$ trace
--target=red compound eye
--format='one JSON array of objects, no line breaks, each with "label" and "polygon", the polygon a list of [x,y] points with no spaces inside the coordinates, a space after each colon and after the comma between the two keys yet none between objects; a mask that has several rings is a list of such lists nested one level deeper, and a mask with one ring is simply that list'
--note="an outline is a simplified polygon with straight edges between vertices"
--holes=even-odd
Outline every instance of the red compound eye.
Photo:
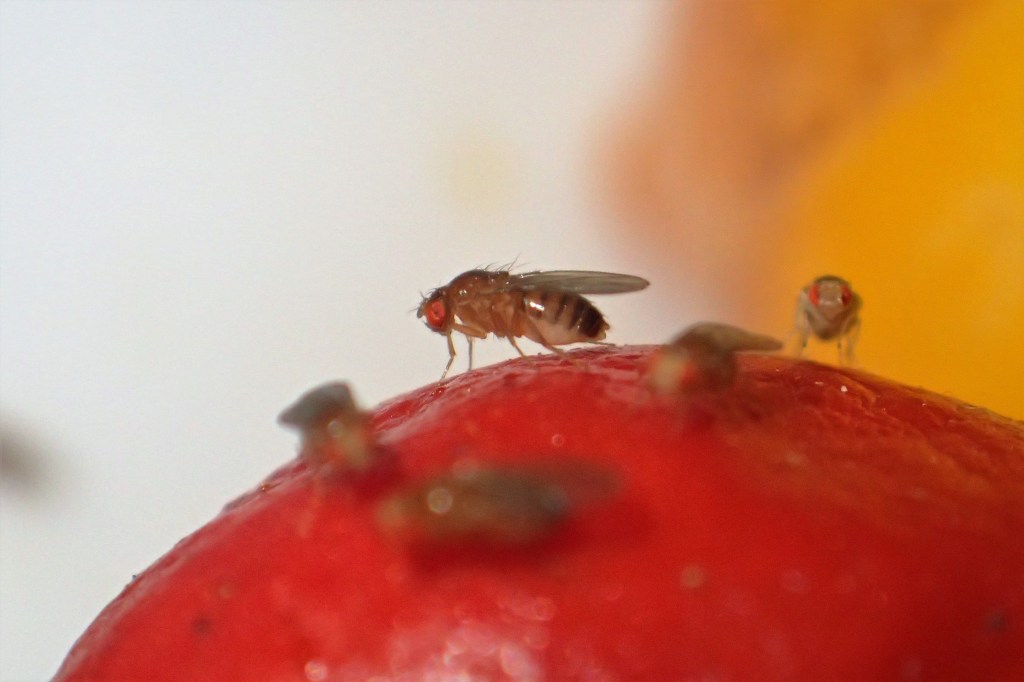
[{"label": "red compound eye", "polygon": [[438,298],[428,303],[425,313],[426,323],[432,330],[440,330],[444,328],[448,313],[447,307],[445,303],[442,299]]},{"label": "red compound eye", "polygon": [[820,301],[819,288],[818,284],[814,283],[808,288],[807,295],[809,300],[814,306],[818,306]]},{"label": "red compound eye", "polygon": [[841,289],[841,300],[844,307],[849,305],[851,303],[853,294],[850,288],[844,285]]}]

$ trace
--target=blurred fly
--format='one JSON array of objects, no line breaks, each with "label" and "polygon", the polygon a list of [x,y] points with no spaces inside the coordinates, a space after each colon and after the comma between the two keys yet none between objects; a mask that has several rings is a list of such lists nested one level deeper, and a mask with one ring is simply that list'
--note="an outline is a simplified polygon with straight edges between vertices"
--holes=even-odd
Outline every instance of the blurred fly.
[{"label": "blurred fly", "polygon": [[807,345],[809,337],[813,335],[824,341],[837,340],[840,362],[848,365],[854,363],[854,348],[860,328],[860,310],[862,306],[862,299],[852,289],[848,281],[832,275],[826,275],[817,278],[803,289],[798,299],[796,319],[796,333],[799,341],[797,353],[801,354]]},{"label": "blurred fly", "polygon": [[548,537],[572,516],[610,498],[618,490],[618,479],[613,473],[598,465],[579,460],[559,460],[513,466],[490,466],[442,474],[399,491],[383,501],[378,508],[378,522],[390,533],[411,542],[473,542],[492,545],[521,545],[542,540]]},{"label": "blurred fly", "polygon": [[431,291],[421,302],[417,313],[430,329],[447,337],[449,359],[441,378],[446,376],[456,356],[451,334],[458,332],[466,336],[469,346],[469,366],[472,367],[472,344],[475,339],[485,339],[489,333],[508,340],[520,355],[526,356],[516,342],[516,337],[525,337],[556,353],[562,353],[556,346],[585,342],[598,342],[604,339],[609,326],[603,315],[584,295],[637,292],[647,287],[650,282],[637,276],[603,272],[579,271],[542,271],[514,274],[506,269],[494,270],[479,269],[462,273],[447,284]]},{"label": "blurred fly", "polygon": [[368,414],[359,409],[347,383],[335,382],[319,386],[305,393],[293,404],[279,415],[278,422],[298,430],[302,438],[300,455],[317,474],[328,474],[347,469],[362,470],[368,468],[375,458],[376,450],[371,433]]},{"label": "blurred fly", "polygon": [[722,323],[706,322],[690,326],[653,355],[647,374],[647,382],[654,390],[664,393],[679,391],[686,392],[704,389],[720,389],[730,385],[734,381],[737,370],[735,355],[739,352],[772,352],[782,348],[784,343],[774,338]]}]

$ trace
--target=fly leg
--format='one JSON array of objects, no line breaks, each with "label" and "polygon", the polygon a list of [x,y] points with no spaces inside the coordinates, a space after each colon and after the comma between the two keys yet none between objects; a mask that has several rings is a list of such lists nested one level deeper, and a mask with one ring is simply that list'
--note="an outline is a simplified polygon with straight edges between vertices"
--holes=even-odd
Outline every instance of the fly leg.
[{"label": "fly leg", "polygon": [[516,336],[514,330],[502,318],[492,307],[491,314],[491,322],[497,336],[505,336],[521,357],[528,357],[526,353],[522,350],[516,341]]},{"label": "fly leg", "polygon": [[802,356],[807,346],[811,333],[810,323],[805,312],[802,309],[798,311],[794,330],[786,340],[785,345],[789,347],[794,336],[797,340],[795,347],[794,354],[797,357]]},{"label": "fly leg", "polygon": [[487,333],[477,328],[456,322],[452,324],[452,328],[448,335],[448,345],[450,357],[444,373],[441,380],[445,378],[455,358],[455,351],[451,333],[453,330],[463,334],[467,339],[469,346],[469,369],[472,369],[473,347],[473,341],[476,339],[482,339],[486,338]]},{"label": "fly leg", "polygon": [[454,361],[456,354],[451,333],[447,334],[447,342],[449,354],[449,359],[443,372],[439,380],[439,383],[445,379]]},{"label": "fly leg", "polygon": [[854,352],[856,343],[859,337],[860,329],[860,321],[859,317],[853,317],[848,322],[838,338],[839,360],[841,365],[850,366],[854,366],[857,364]]},{"label": "fly leg", "polygon": [[[532,363],[535,356],[528,356],[519,346],[515,339],[515,337],[511,335],[507,337],[511,344],[520,355],[521,357],[530,359]],[[564,351],[541,341],[541,345],[559,355],[564,357],[567,355]],[[577,362],[571,358],[569,358],[570,361]]]},{"label": "fly leg", "polygon": [[[537,369],[536,360],[534,355],[528,355],[522,351],[518,343],[515,342],[515,337],[510,335],[508,338],[513,348],[515,348],[519,355],[526,358],[529,362],[530,367]],[[560,352],[557,348],[553,348],[556,352]]]},{"label": "fly leg", "polygon": [[522,357],[529,357],[521,349],[517,343],[514,336],[509,335],[507,338],[511,344],[520,355]]}]

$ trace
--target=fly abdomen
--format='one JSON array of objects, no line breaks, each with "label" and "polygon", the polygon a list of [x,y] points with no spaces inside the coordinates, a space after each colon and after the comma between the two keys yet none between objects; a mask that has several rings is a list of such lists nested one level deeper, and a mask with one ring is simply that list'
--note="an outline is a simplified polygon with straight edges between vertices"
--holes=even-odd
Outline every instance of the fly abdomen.
[{"label": "fly abdomen", "polygon": [[575,295],[576,300],[573,306],[573,327],[578,329],[585,336],[592,339],[604,338],[604,333],[608,326],[599,310],[583,296]]},{"label": "fly abdomen", "polygon": [[533,319],[548,343],[559,344],[603,339],[608,326],[599,310],[588,300],[582,296],[571,292],[556,292],[540,290],[526,293],[523,304],[527,314]]}]

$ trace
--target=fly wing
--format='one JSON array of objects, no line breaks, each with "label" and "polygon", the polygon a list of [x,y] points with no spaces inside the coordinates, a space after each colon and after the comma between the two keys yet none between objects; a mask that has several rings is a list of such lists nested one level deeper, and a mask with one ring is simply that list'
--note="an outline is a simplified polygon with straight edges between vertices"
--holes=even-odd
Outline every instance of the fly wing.
[{"label": "fly wing", "polygon": [[775,351],[782,348],[782,342],[772,337],[752,332],[727,324],[711,322],[706,322],[693,325],[685,330],[672,344],[685,346],[693,342],[700,342],[721,350],[729,352],[746,351]]},{"label": "fly wing", "polygon": [[604,272],[563,270],[561,271],[536,271],[511,276],[506,288],[526,291],[541,290],[565,292],[579,294],[609,294],[639,291],[649,286],[649,282],[641,277],[623,274]]}]

